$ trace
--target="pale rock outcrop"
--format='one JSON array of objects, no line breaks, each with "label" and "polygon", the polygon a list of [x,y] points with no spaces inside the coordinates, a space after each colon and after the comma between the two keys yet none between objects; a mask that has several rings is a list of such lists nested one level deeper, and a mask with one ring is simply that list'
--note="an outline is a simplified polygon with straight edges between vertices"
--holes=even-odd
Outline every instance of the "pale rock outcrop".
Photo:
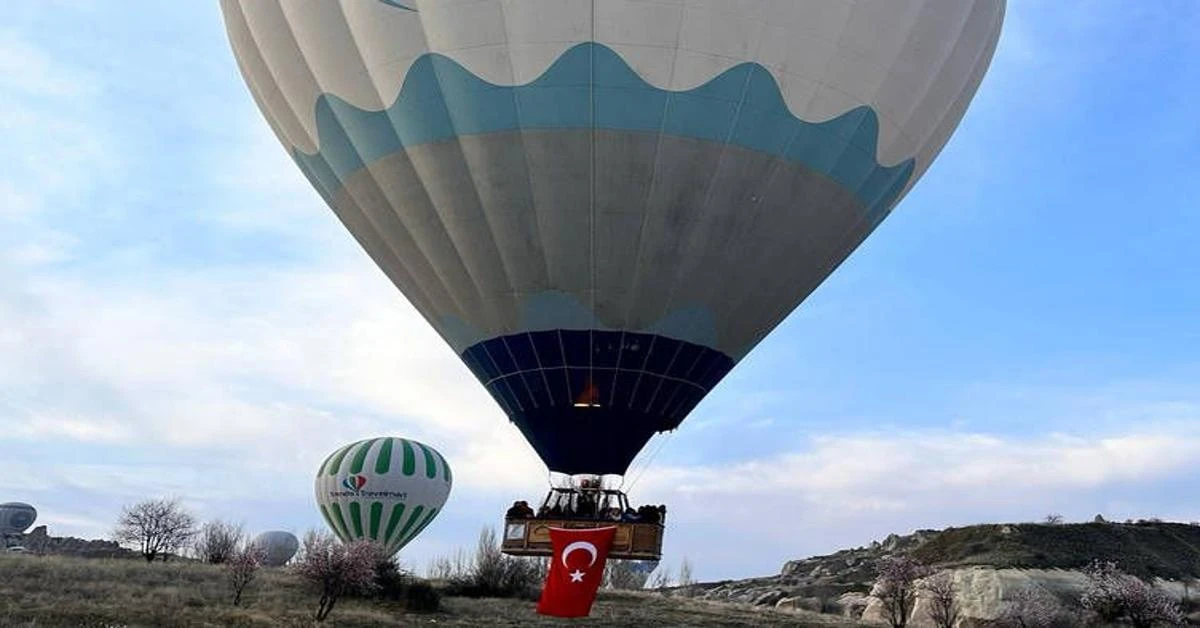
[{"label": "pale rock outcrop", "polygon": [[138,553],[121,547],[115,541],[99,540],[89,540],[73,537],[57,537],[49,536],[46,525],[39,525],[26,534],[21,535],[16,543],[24,547],[29,552],[37,554],[63,555],[90,558],[122,558],[139,557]]},{"label": "pale rock outcrop", "polygon": [[854,619],[860,619],[863,615],[868,605],[871,598],[863,593],[849,592],[840,596],[837,602],[841,609],[841,614],[846,617]]},{"label": "pale rock outcrop", "polygon": [[[1087,577],[1083,572],[1072,570],[1006,569],[977,566],[946,570],[954,583],[961,616],[960,626],[984,625],[999,618],[1004,612],[1006,603],[1024,588],[1038,588],[1062,600],[1078,600],[1087,586]],[[919,591],[908,625],[913,628],[931,628],[935,625],[929,618],[929,598]],[[886,623],[883,603],[877,597],[869,597],[861,619],[873,623]],[[1178,599],[1184,595],[1183,583],[1155,579],[1154,584]],[[1200,599],[1195,590],[1188,590],[1193,598]]]}]

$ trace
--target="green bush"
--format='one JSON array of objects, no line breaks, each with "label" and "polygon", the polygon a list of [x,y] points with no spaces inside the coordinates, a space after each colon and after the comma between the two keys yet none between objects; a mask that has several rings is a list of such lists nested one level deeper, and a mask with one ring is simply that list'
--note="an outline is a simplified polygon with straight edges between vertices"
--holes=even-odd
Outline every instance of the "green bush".
[{"label": "green bush", "polygon": [[399,601],[404,600],[407,593],[410,577],[401,567],[397,560],[392,557],[382,556],[376,561],[374,586],[360,595],[366,598]]},{"label": "green bush", "polygon": [[418,578],[405,570],[395,558],[380,556],[376,563],[374,585],[367,590],[358,592],[355,596],[367,599],[402,602],[407,610],[418,612],[435,612],[440,610],[440,595],[429,582]]},{"label": "green bush", "polygon": [[411,579],[406,586],[404,602],[407,611],[427,613],[440,611],[441,595],[429,582],[421,580]]},{"label": "green bush", "polygon": [[480,534],[479,542],[469,570],[452,575],[448,580],[445,593],[452,596],[479,598],[488,597],[504,598],[537,599],[545,572],[544,562],[507,556],[501,552],[493,530],[486,528]]}]

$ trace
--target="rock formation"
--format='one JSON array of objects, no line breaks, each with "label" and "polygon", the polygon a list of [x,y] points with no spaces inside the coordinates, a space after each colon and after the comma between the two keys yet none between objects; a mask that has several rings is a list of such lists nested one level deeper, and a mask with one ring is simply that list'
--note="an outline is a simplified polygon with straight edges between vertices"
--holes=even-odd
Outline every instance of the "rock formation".
[{"label": "rock formation", "polygon": [[8,546],[23,546],[27,552],[43,555],[62,555],[89,558],[126,558],[141,557],[138,553],[121,547],[115,541],[99,540],[89,540],[73,537],[50,537],[46,525],[39,525],[28,533],[8,540]]},{"label": "rock formation", "polygon": [[[999,617],[1008,603],[1021,589],[1032,588],[1073,604],[1079,597],[1087,581],[1081,570],[1093,559],[1111,560],[1181,599],[1185,594],[1200,601],[1200,587],[1187,579],[1200,575],[1200,526],[1147,521],[1129,524],[1103,523],[1046,525],[1042,524],[1008,524],[919,531],[909,535],[891,535],[865,546],[828,555],[787,561],[777,576],[696,585],[700,598],[836,613],[869,621],[882,621],[881,602],[869,595],[877,575],[876,566],[880,558],[907,554],[942,571],[950,571],[966,626],[982,625]],[[919,599],[910,625],[918,628],[929,625],[927,600]]]}]

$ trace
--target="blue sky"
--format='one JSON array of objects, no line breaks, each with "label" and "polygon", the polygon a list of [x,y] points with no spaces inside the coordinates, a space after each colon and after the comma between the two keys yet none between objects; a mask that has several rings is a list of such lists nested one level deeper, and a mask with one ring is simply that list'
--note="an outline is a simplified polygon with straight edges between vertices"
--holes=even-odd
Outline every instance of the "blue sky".
[{"label": "blue sky", "polygon": [[[868,543],[891,532],[985,521],[1033,520],[1055,511],[1070,519],[1150,517],[1200,521],[1200,246],[1199,121],[1193,110],[1200,86],[1200,5],[1190,0],[1013,0],[996,60],[967,116],[938,161],[882,227],[732,374],[660,448],[644,474],[631,473],[635,498],[671,507],[666,562],[689,558],[703,579],[773,573],[787,559]],[[105,535],[121,505],[142,496],[180,495],[203,516],[244,520],[250,529],[315,527],[310,475],[325,453],[351,439],[394,432],[436,444],[456,468],[456,487],[446,511],[403,556],[415,568],[472,541],[514,498],[539,496],[546,479],[539,463],[473,378],[356,246],[271,136],[235,70],[216,3],[14,1],[0,4],[0,378],[0,499],[34,502],[53,534]],[[731,544],[730,529],[754,532]]]}]

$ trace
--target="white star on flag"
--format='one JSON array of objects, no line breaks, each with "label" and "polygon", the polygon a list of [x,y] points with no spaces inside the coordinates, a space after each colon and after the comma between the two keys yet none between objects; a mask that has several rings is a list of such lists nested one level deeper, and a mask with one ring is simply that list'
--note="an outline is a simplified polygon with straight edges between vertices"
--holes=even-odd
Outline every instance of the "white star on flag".
[{"label": "white star on flag", "polygon": [[571,582],[582,582],[585,574],[586,573],[577,569],[575,571],[569,574],[571,578]]}]

